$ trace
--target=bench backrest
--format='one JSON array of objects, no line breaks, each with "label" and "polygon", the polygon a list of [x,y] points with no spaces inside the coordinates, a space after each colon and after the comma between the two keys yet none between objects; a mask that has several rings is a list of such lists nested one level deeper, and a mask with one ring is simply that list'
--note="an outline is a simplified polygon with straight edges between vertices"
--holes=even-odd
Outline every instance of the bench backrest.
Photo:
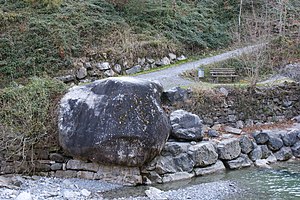
[{"label": "bench backrest", "polygon": [[210,70],[210,74],[214,75],[223,74],[227,74],[231,75],[229,74],[235,75],[236,73],[234,68],[213,68],[211,69]]}]

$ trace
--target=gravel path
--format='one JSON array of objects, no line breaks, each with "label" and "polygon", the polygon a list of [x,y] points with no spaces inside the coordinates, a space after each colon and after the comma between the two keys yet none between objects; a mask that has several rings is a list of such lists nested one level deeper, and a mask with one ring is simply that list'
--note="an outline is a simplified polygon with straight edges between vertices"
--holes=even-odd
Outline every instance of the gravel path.
[{"label": "gravel path", "polygon": [[246,53],[250,53],[264,46],[264,44],[258,44],[260,45],[255,45],[249,46],[235,50],[231,51],[215,56],[198,60],[196,61],[190,62],[169,68],[162,70],[136,76],[136,77],[144,79],[158,81],[163,85],[164,89],[169,89],[178,86],[187,86],[193,83],[194,82],[181,78],[180,75],[181,73],[188,70],[197,68],[201,65],[206,65],[211,64],[229,59],[230,58],[238,57],[239,56]]}]

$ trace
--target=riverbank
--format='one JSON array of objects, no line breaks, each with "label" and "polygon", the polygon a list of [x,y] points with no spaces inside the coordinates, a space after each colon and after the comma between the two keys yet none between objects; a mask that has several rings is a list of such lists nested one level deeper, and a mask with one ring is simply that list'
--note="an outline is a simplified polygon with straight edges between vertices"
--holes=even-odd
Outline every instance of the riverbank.
[{"label": "riverbank", "polygon": [[[159,194],[162,198],[175,200],[190,199],[198,200],[223,199],[256,199],[264,197],[266,199],[289,197],[289,199],[295,199],[299,198],[300,172],[299,168],[300,160],[292,160],[294,161],[276,163],[272,165],[272,169],[249,168],[241,170],[230,171],[226,173],[218,174],[195,178],[187,181],[182,181],[166,184],[168,185],[154,185],[163,193]],[[0,199],[16,199],[19,195],[19,199],[26,200],[34,200],[47,199],[51,200],[66,199],[78,200],[89,199],[98,199],[141,200],[148,200],[152,198],[146,196],[145,191],[150,189],[150,186],[127,187],[115,184],[112,184],[97,180],[71,179],[51,178],[47,177],[31,176],[33,177],[13,175],[14,176],[7,176],[5,180],[10,181],[5,187],[2,176],[0,179]]]},{"label": "riverbank", "polygon": [[[75,200],[90,199],[108,199],[145,200],[152,199],[154,198],[147,197],[145,191],[150,188],[146,187],[127,188],[120,185],[106,183],[101,181],[78,179],[68,179],[52,178],[33,176],[35,177],[21,176],[12,176],[5,179],[12,182],[5,187],[0,188],[0,199],[37,200],[52,199],[50,200],[69,199]],[[160,196],[163,199],[172,199],[176,200],[189,199],[204,199],[208,200],[217,199],[223,199],[235,195],[242,192],[238,187],[236,183],[232,181],[218,181],[220,182],[215,182],[192,185],[187,187],[170,190],[161,193]],[[3,183],[3,177],[1,177],[1,183]]]}]

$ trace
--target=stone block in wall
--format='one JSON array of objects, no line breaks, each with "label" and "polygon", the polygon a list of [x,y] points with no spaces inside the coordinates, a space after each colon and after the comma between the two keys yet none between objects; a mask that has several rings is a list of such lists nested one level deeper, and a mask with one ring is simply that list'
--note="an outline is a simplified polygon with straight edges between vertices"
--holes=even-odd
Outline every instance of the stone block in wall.
[{"label": "stone block in wall", "polygon": [[161,154],[163,156],[176,156],[182,153],[186,153],[187,152],[189,147],[191,146],[190,143],[184,142],[166,142],[165,146],[164,146],[162,151]]},{"label": "stone block in wall", "polygon": [[230,138],[232,139],[226,139],[219,143],[217,147],[217,151],[219,156],[219,159],[226,160],[231,160],[238,157],[239,156],[241,152],[241,148],[239,144],[239,139],[235,138]]},{"label": "stone block in wall", "polygon": [[284,161],[288,160],[293,157],[292,151],[290,147],[282,147],[279,151],[275,152],[274,155],[278,161]]},{"label": "stone block in wall", "polygon": [[271,163],[269,164],[277,162],[277,159],[272,152],[271,153],[267,158],[266,160],[269,162],[267,163]]},{"label": "stone block in wall", "polygon": [[225,165],[226,166],[230,169],[238,169],[246,167],[250,167],[253,163],[249,158],[248,155],[244,154],[241,154],[239,157],[233,160],[230,160],[224,161]]},{"label": "stone block in wall", "polygon": [[235,115],[228,115],[227,118],[228,118],[228,122],[236,122],[237,120],[237,116]]},{"label": "stone block in wall", "polygon": [[162,183],[162,178],[157,172],[153,171],[150,171],[144,176],[148,178],[147,179],[151,181],[151,183]]},{"label": "stone block in wall", "polygon": [[255,161],[262,158],[262,150],[260,145],[254,145],[254,147],[253,152],[252,150],[249,154],[249,158],[253,161]]},{"label": "stone block in wall", "polygon": [[263,168],[271,168],[269,165],[269,163],[267,159],[259,159],[255,161],[254,164],[256,167]]},{"label": "stone block in wall", "polygon": [[247,127],[252,126],[254,125],[254,121],[251,119],[247,119],[245,122],[245,126]]},{"label": "stone block in wall", "polygon": [[195,164],[196,167],[203,167],[214,164],[217,161],[218,157],[218,153],[217,153],[214,145],[210,142],[202,142],[192,146],[191,145],[188,151],[188,153],[193,160]]},{"label": "stone block in wall", "polygon": [[95,176],[96,173],[88,171],[78,171],[77,174],[77,178],[87,179],[92,180],[96,177]]},{"label": "stone block in wall", "polygon": [[269,134],[265,132],[257,132],[259,133],[254,133],[253,136],[257,144],[264,144],[268,142],[269,138]]},{"label": "stone block in wall", "polygon": [[129,167],[113,166],[99,165],[99,169],[96,174],[95,173],[94,179],[98,180],[99,179],[106,181],[111,182],[117,183],[125,185],[137,185],[142,184],[142,175],[141,177],[140,171],[138,167]]},{"label": "stone block in wall", "polygon": [[229,126],[225,126],[224,129],[226,132],[238,135],[240,135],[242,131],[241,129],[235,128]]},{"label": "stone block in wall", "polygon": [[194,173],[182,172],[175,172],[177,173],[169,174],[165,174],[163,178],[162,177],[162,182],[165,183],[176,181],[190,179],[196,175]]},{"label": "stone block in wall", "polygon": [[293,130],[291,131],[290,131],[286,133],[282,133],[281,136],[283,142],[285,146],[292,146],[298,141],[299,141],[298,135],[300,134],[300,130]]},{"label": "stone block in wall", "polygon": [[142,71],[142,67],[139,65],[135,65],[137,66],[133,66],[132,68],[126,70],[126,74],[129,75],[131,75]]},{"label": "stone block in wall", "polygon": [[89,163],[79,160],[69,160],[67,163],[67,169],[76,170],[84,170],[88,171],[97,172],[99,168],[99,164],[95,163]]},{"label": "stone block in wall", "polygon": [[63,164],[61,163],[53,163],[55,164],[51,164],[51,166],[50,166],[52,171],[61,170],[63,169]]},{"label": "stone block in wall", "polygon": [[174,157],[170,156],[159,156],[156,161],[156,166],[155,170],[158,174],[162,174],[179,172],[184,171],[191,172],[194,166],[194,162],[185,152]]},{"label": "stone block in wall", "polygon": [[244,128],[244,122],[242,120],[238,120],[236,123],[236,128],[240,129]]},{"label": "stone block in wall", "polygon": [[63,178],[76,178],[77,176],[77,171],[71,170],[65,170],[67,171],[61,170],[57,170],[53,175],[54,177]]},{"label": "stone block in wall", "polygon": [[51,167],[50,163],[45,163],[38,161],[37,160],[34,164],[35,171],[42,172],[47,172],[51,171]]},{"label": "stone block in wall", "polygon": [[194,168],[194,169],[196,176],[202,176],[215,173],[220,172],[222,172],[226,170],[226,169],[222,161],[218,160],[215,164],[202,168]]},{"label": "stone block in wall", "polygon": [[268,158],[272,153],[272,152],[268,147],[267,145],[259,145],[261,148],[262,154],[261,158],[264,159]]},{"label": "stone block in wall", "polygon": [[271,136],[270,135],[267,145],[270,150],[275,151],[279,150],[283,145],[283,143],[281,139],[277,137]]},{"label": "stone block in wall", "polygon": [[62,163],[66,161],[66,158],[62,155],[58,153],[52,153],[49,155],[49,159],[53,161]]},{"label": "stone block in wall", "polygon": [[192,171],[195,164],[194,160],[187,154],[185,153],[181,153],[183,154],[180,154],[174,157],[173,158],[175,164],[176,172],[181,171],[191,172]]},{"label": "stone block in wall", "polygon": [[300,141],[298,141],[298,142],[294,144],[291,148],[292,152],[295,157],[300,158]]},{"label": "stone block in wall", "polygon": [[254,147],[253,143],[249,137],[244,135],[245,136],[241,136],[239,140],[241,148],[241,152],[245,154],[246,154],[250,153],[253,149]]}]

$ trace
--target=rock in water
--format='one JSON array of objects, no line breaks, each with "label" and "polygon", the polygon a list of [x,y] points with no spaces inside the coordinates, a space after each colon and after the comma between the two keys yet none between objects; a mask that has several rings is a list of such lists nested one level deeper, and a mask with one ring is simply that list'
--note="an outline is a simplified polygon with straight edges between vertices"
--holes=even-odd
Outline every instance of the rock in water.
[{"label": "rock in water", "polygon": [[62,147],[74,157],[87,159],[93,161],[106,164],[112,164],[126,166],[141,166],[146,162],[151,160],[160,153],[169,135],[171,128],[168,118],[162,108],[160,99],[163,89],[161,85],[154,82],[126,77],[121,78],[110,78],[96,81],[91,84],[82,86],[77,86],[70,89],[60,102],[59,117],[59,140]]}]

